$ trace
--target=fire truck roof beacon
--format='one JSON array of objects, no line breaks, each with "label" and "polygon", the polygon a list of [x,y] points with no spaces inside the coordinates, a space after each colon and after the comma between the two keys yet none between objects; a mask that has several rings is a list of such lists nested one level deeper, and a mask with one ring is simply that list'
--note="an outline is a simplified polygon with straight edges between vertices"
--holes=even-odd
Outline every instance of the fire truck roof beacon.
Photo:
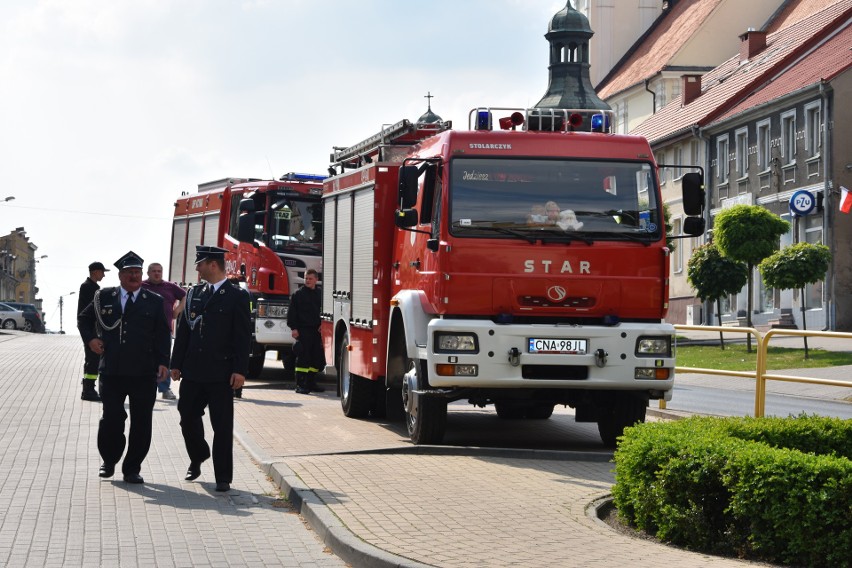
[{"label": "fire truck roof beacon", "polygon": [[283,175],[280,179],[280,181],[299,181],[306,182],[310,181],[317,182],[322,182],[327,176],[316,174],[309,174],[290,172]]},{"label": "fire truck roof beacon", "polygon": [[610,127],[609,116],[603,113],[593,115],[591,121],[591,127],[592,131],[597,132],[608,132]]},{"label": "fire truck roof beacon", "polygon": [[488,131],[492,130],[492,113],[488,110],[477,110],[476,130],[484,130]]}]

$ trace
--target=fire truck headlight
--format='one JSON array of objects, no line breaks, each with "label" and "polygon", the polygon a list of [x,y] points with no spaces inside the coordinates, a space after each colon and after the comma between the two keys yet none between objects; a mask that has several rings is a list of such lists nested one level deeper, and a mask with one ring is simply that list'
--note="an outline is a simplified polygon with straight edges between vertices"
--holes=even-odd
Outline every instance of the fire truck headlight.
[{"label": "fire truck headlight", "polygon": [[646,368],[636,368],[634,378],[644,380],[668,380],[671,375],[670,368],[660,368],[648,367]]},{"label": "fire truck headlight", "polygon": [[478,348],[477,335],[470,333],[446,333],[442,332],[435,335],[435,351],[441,353],[456,353],[460,352],[469,353],[478,353]]},{"label": "fire truck headlight", "polygon": [[636,355],[640,357],[657,356],[671,357],[671,336],[663,337],[641,337],[637,340],[636,351]]}]

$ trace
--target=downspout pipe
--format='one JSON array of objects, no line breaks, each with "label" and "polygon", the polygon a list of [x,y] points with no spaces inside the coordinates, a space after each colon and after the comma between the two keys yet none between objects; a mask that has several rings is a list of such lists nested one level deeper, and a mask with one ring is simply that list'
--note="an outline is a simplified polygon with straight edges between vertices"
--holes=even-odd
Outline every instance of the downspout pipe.
[{"label": "downspout pipe", "polygon": [[649,88],[650,79],[645,79],[644,84],[645,90],[651,94],[652,98],[652,114],[655,114],[657,109],[656,98],[656,92]]},{"label": "downspout pipe", "polygon": [[837,247],[833,234],[832,218],[835,214],[832,196],[833,181],[832,177],[833,171],[832,149],[831,144],[832,139],[828,132],[832,123],[831,108],[831,96],[834,89],[823,79],[819,87],[822,105],[821,112],[823,119],[822,148],[824,175],[823,202],[823,234],[824,242],[830,247],[831,257],[828,275],[825,283],[826,297],[826,326],[824,331],[836,330],[836,302],[835,287],[836,283],[835,256]]}]

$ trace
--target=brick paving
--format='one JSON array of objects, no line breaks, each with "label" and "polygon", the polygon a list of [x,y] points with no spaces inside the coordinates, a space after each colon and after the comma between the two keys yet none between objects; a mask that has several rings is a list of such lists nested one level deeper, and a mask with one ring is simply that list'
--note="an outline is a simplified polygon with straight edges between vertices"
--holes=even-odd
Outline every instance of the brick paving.
[{"label": "brick paving", "polygon": [[154,441],[141,473],[147,482],[140,487],[122,482],[119,467],[115,478],[103,480],[97,476],[100,461],[95,444],[100,405],[79,400],[82,351],[79,336],[33,335],[15,332],[0,335],[0,393],[0,506],[0,566],[16,567],[93,566],[125,567],[178,566],[270,566],[315,567],[345,566],[280,498],[279,491],[240,445],[235,446],[235,474],[231,492],[224,494],[213,492],[212,464],[204,463],[202,477],[192,484],[182,480],[187,466],[175,401],[157,400],[154,414]]}]

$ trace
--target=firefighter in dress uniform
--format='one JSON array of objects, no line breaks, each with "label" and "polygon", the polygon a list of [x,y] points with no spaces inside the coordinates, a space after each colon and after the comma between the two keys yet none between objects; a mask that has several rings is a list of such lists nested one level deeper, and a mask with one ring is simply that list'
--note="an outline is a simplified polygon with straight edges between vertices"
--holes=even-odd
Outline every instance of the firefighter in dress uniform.
[{"label": "firefighter in dress uniform", "polygon": [[[84,341],[100,358],[101,395],[103,406],[97,437],[98,450],[103,460],[99,473],[102,478],[112,477],[115,466],[128,446],[122,465],[123,480],[130,483],[145,483],[140,474],[142,463],[150,448],[152,433],[152,415],[156,397],[157,383],[165,380],[168,375],[170,332],[164,313],[162,297],[155,293],[141,289],[143,260],[131,250],[114,263],[119,270],[120,286],[98,290],[92,301],[78,316],[78,328]],[[125,399],[129,399],[130,421],[129,435],[126,439],[124,433],[126,416]]]},{"label": "firefighter in dress uniform", "polygon": [[316,383],[316,374],[327,365],[319,329],[321,321],[321,292],[317,286],[318,274],[315,269],[308,269],[305,274],[305,285],[294,293],[291,297],[287,318],[287,325],[292,331],[292,337],[296,339],[293,349],[296,359],[295,371],[296,383],[296,392],[300,394],[308,394],[312,392],[324,392],[325,389]]},{"label": "firefighter in dress uniform", "polygon": [[[81,400],[100,402],[101,398],[95,388],[95,383],[98,377],[98,369],[100,362],[100,356],[92,351],[84,340],[84,367],[83,371]],[[95,294],[100,288],[98,282],[102,280],[108,270],[101,262],[93,262],[88,266],[89,276],[79,287],[77,312],[78,316],[93,300]]]},{"label": "firefighter in dress uniform", "polygon": [[[227,280],[224,269],[225,250],[217,247],[197,245],[195,266],[205,283],[195,286],[188,291],[183,313],[179,315],[171,362],[171,378],[175,381],[182,381],[178,405],[181,420],[180,424],[190,462],[185,479],[190,482],[201,475],[201,463],[212,457],[217,491],[229,491],[233,475],[233,444],[234,390],[242,388],[248,371],[251,337],[252,333],[248,292]],[[213,434],[212,452],[205,439],[202,418],[205,408],[209,408]]]}]

